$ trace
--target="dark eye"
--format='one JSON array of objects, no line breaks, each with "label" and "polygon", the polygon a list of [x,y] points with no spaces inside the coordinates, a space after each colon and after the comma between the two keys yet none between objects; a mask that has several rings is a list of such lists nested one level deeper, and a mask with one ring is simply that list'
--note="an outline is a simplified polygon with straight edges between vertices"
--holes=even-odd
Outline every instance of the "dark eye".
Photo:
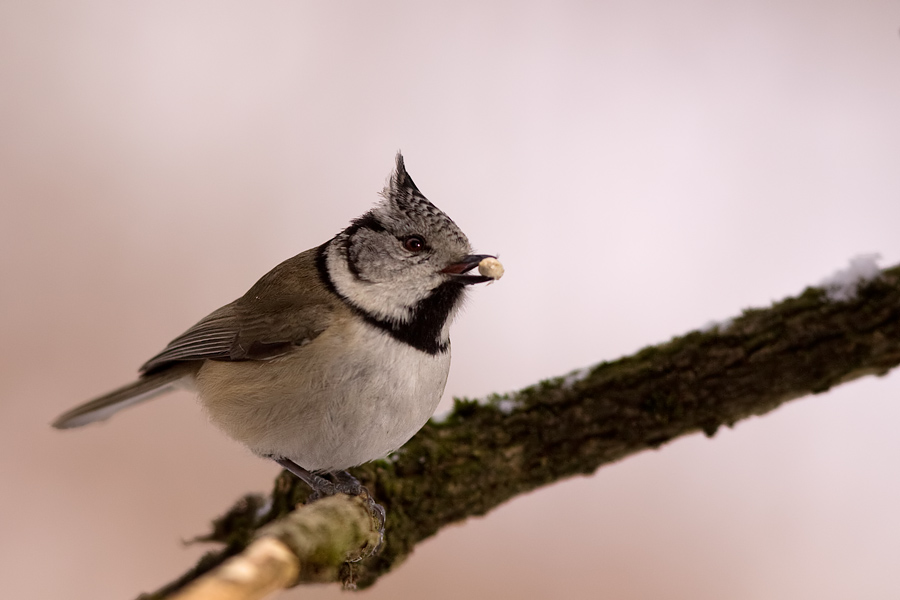
[{"label": "dark eye", "polygon": [[407,237],[403,242],[403,245],[405,249],[411,252],[417,253],[423,251],[425,248],[425,241],[422,237],[417,235]]}]

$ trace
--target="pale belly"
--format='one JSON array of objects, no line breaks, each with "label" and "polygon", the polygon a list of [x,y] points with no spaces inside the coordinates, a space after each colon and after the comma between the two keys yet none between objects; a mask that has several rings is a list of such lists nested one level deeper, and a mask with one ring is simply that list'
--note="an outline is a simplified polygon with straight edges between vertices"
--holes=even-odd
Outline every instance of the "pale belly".
[{"label": "pale belly", "polygon": [[237,362],[206,361],[197,374],[195,384],[201,401],[213,422],[235,439],[245,444],[257,454],[289,458],[308,470],[341,470],[382,457],[401,446],[424,425],[434,412],[445,387],[450,361],[449,351],[433,356],[396,341],[368,324],[355,321],[342,328],[331,327],[310,343],[297,348],[288,355],[270,360]]}]

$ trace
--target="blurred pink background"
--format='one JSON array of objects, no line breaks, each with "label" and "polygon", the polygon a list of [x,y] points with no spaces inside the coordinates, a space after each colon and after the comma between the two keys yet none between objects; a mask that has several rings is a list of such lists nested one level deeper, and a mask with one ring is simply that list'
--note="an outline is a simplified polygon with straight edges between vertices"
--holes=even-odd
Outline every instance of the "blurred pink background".
[{"label": "blurred pink background", "polygon": [[[277,470],[212,429],[189,394],[172,395],[126,412],[102,426],[60,433],[47,425],[59,412],[133,378],[138,366],[195,321],[240,294],[277,262],[327,239],[375,202],[399,147],[421,190],[456,220],[481,252],[498,252],[508,271],[502,282],[476,291],[454,329],[454,361],[443,410],[453,395],[484,396],[619,356],[802,290],[864,253],[880,252],[885,266],[900,263],[900,4],[886,1],[664,1],[377,3],[8,0],[0,4],[0,520],[0,560],[6,597],[122,599],[156,588],[184,571],[203,550],[180,545],[246,491],[267,491]],[[719,432],[712,440],[696,435],[516,500],[423,543],[403,566],[360,597],[383,598],[838,599],[900,598],[900,375],[858,381]],[[290,591],[282,598],[335,598],[341,593],[335,585]]]}]

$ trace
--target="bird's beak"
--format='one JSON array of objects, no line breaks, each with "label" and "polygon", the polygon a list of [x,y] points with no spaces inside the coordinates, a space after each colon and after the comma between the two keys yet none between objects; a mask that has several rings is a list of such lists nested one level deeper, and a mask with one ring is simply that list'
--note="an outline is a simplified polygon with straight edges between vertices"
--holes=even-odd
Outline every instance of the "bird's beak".
[{"label": "bird's beak", "polygon": [[469,255],[458,262],[451,264],[439,272],[450,275],[451,279],[466,285],[470,285],[489,281],[493,281],[493,278],[480,275],[470,275],[464,274],[477,267],[481,261],[487,258],[497,258],[490,255]]}]

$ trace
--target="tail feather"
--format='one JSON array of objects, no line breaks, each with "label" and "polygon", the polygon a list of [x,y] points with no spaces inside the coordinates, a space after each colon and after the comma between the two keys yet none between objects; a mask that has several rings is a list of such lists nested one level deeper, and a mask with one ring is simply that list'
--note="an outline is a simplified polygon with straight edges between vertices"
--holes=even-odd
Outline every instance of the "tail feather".
[{"label": "tail feather", "polygon": [[63,429],[78,427],[91,423],[104,420],[123,409],[170,391],[178,387],[178,382],[188,374],[184,369],[171,368],[151,375],[142,377],[136,381],[72,409],[58,417],[52,424],[54,428]]}]

